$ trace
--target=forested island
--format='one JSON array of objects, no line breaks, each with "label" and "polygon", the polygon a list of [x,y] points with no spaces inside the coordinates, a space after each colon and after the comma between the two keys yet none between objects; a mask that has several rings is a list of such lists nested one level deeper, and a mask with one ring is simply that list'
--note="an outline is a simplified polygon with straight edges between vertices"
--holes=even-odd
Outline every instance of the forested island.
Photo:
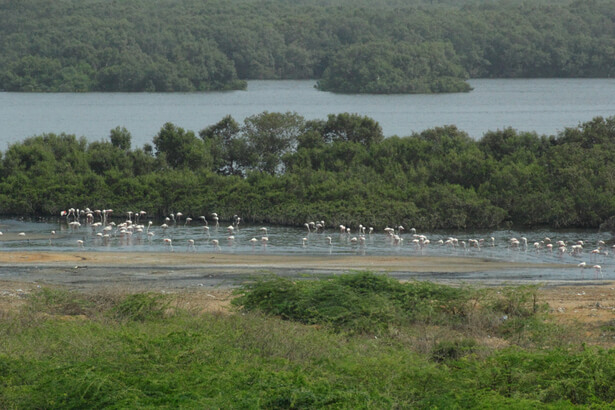
[{"label": "forested island", "polygon": [[323,220],[331,227],[341,224],[356,227],[360,224],[381,228],[398,224],[419,229],[470,229],[518,226],[564,228],[598,228],[615,215],[615,117],[601,117],[551,136],[506,129],[487,132],[479,141],[453,126],[445,126],[402,137],[384,138],[380,125],[372,119],[355,114],[330,114],[327,119],[307,120],[295,113],[264,112],[245,119],[242,124],[228,116],[196,133],[170,123],[164,125],[150,144],[132,148],[130,131],[120,127],[111,130],[109,140],[91,142],[73,135],[43,134],[10,146],[0,157],[0,215],[55,216],[67,208],[115,209],[117,213],[145,210],[151,217],[161,217],[179,211],[188,216],[210,215],[214,211],[224,220],[239,214],[245,222],[283,224],[302,226],[308,221]]},{"label": "forested island", "polygon": [[97,91],[195,91],[245,89],[249,79],[318,79],[317,87],[322,90],[350,93],[416,93],[469,91],[468,78],[609,77],[615,75],[615,9],[609,0],[547,0],[528,2],[517,0],[500,1],[472,0],[457,1],[397,0],[362,1],[332,0],[291,2],[284,0],[147,0],[66,0],[62,1],[25,0],[0,2],[0,91],[78,92]]}]

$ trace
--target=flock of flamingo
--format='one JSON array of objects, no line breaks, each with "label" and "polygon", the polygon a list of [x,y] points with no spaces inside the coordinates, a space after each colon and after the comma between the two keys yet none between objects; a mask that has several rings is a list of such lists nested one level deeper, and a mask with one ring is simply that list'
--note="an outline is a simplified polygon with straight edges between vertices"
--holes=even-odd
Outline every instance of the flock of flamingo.
[{"label": "flock of flamingo", "polygon": [[[133,241],[153,241],[159,231],[162,235],[162,242],[172,252],[174,251],[172,235],[173,228],[180,226],[188,227],[201,226],[202,235],[197,241],[210,244],[214,251],[222,251],[221,240],[225,240],[228,245],[234,245],[238,239],[237,235],[242,219],[236,215],[232,218],[232,223],[225,228],[226,234],[220,237],[220,219],[216,213],[211,214],[211,228],[206,216],[199,216],[196,221],[180,212],[172,213],[157,227],[153,227],[154,221],[148,220],[146,211],[127,212],[124,220],[120,223],[110,220],[113,210],[96,210],[72,208],[59,214],[71,232],[89,232],[81,227],[88,227],[94,241],[88,240],[87,236],[76,240],[76,246],[83,248],[86,243],[108,245],[113,241],[117,241],[121,244],[129,244]],[[604,241],[600,240],[589,252],[585,251],[586,243],[580,239],[572,243],[560,240],[554,241],[547,237],[530,245],[526,237],[508,239],[505,245],[508,251],[541,252],[548,252],[558,257],[569,255],[579,259],[589,254],[589,262],[583,261],[576,265],[582,270],[592,268],[597,276],[604,277],[598,259],[608,257],[610,252]],[[442,238],[432,241],[412,228],[406,233],[404,226],[398,225],[393,228],[387,227],[383,230],[385,245],[392,247],[401,247],[408,242],[411,249],[423,251],[439,247],[456,251],[480,251],[484,248],[494,248],[503,244],[496,244],[495,237],[463,240],[453,237]],[[329,247],[333,246],[334,235],[339,232],[339,240],[335,243],[343,243],[358,248],[365,248],[375,233],[373,227],[367,227],[361,224],[353,231],[350,227],[340,225],[331,229],[322,221],[304,223],[305,233],[301,238],[301,246],[305,248],[314,240]],[[253,248],[260,243],[264,248],[269,244],[268,227],[259,227],[259,235],[246,240]],[[197,252],[195,239],[185,239],[186,251]],[[51,231],[49,240],[50,246],[56,236],[56,231]],[[25,239],[26,233],[20,231],[17,235]],[[212,229],[216,232],[216,239],[210,233]],[[611,254],[615,255],[615,245],[613,245]]]}]

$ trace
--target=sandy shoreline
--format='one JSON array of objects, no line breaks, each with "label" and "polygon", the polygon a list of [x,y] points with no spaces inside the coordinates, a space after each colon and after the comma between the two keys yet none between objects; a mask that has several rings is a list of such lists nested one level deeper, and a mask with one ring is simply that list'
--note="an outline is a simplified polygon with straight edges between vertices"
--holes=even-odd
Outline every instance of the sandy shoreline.
[{"label": "sandy shoreline", "polygon": [[563,264],[542,264],[503,262],[480,258],[453,257],[387,256],[356,256],[352,255],[318,256],[307,256],[263,254],[190,253],[116,252],[0,252],[0,266],[20,265],[85,266],[142,267],[146,266],[157,267],[163,266],[186,267],[192,266],[211,267],[238,267],[256,269],[277,268],[308,269],[355,270],[396,271],[405,270],[409,272],[450,272],[491,271],[500,269],[547,268],[570,268],[575,265]]}]

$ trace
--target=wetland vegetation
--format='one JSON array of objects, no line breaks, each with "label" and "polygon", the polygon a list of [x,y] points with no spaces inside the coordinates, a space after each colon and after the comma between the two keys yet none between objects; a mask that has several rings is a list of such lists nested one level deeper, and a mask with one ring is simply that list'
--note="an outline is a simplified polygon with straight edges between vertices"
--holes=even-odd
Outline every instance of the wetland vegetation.
[{"label": "wetland vegetation", "polygon": [[177,210],[192,218],[217,213],[221,220],[230,220],[237,214],[246,222],[303,226],[307,222],[324,220],[328,228],[342,224],[357,229],[359,224],[381,228],[400,225],[422,229],[472,229],[517,226],[532,227],[611,229],[615,210],[615,117],[597,118],[549,137],[507,129],[487,132],[480,140],[474,140],[454,126],[439,127],[404,137],[384,138],[379,124],[372,119],[354,114],[333,114],[322,120],[307,120],[295,113],[263,113],[246,118],[241,125],[228,116],[196,133],[170,123],[163,126],[150,144],[132,148],[130,131],[119,127],[110,131],[110,139],[92,142],[66,134],[47,134],[31,137],[9,147],[0,157],[0,215],[58,216],[68,208],[113,209],[118,216],[143,210],[151,217],[164,217]]}]

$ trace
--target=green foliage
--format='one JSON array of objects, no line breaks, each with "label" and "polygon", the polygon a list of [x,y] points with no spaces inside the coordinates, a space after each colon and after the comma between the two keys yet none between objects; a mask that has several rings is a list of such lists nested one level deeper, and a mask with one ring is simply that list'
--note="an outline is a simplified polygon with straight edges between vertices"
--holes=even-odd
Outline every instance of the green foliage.
[{"label": "green foliage", "polygon": [[[576,330],[558,326],[554,337],[534,345],[488,349],[480,323],[490,323],[494,310],[482,304],[471,309],[473,323],[464,330],[453,314],[429,328],[421,320],[394,325],[390,332],[381,332],[376,338],[361,334],[330,332],[325,328],[248,312],[223,314],[187,312],[179,307],[171,318],[164,313],[170,299],[147,293],[127,296],[82,294],[60,290],[42,289],[30,298],[23,311],[4,312],[0,321],[0,408],[323,408],[607,408],[615,399],[615,351],[581,345]],[[307,297],[316,302],[309,314],[329,322],[341,312],[333,310],[337,297],[341,307],[379,316],[366,319],[365,326],[385,319],[391,327],[396,301],[411,299],[439,310],[440,303],[475,299],[477,290],[453,288],[425,282],[402,284],[387,277],[363,272],[314,281],[265,280],[258,286],[247,286],[260,296],[250,299],[257,306],[279,307],[285,298],[303,304]],[[505,287],[498,296],[512,301],[500,306],[519,306],[529,289]],[[554,348],[549,347],[561,332],[574,337],[575,343]],[[65,318],[74,303],[87,307],[85,317]],[[427,349],[420,349],[421,341],[435,339]],[[347,305],[354,298],[360,309]],[[492,293],[489,288],[478,293]],[[276,286],[283,287],[277,295]]]},{"label": "green foliage", "polygon": [[330,325],[334,330],[355,333],[384,333],[391,325],[398,325],[412,321],[440,321],[439,315],[449,315],[453,317],[463,317],[466,312],[467,294],[459,290],[424,282],[401,284],[392,278],[367,272],[362,272],[316,281],[293,281],[280,277],[260,278],[243,290],[240,296],[232,302],[246,311],[257,310],[287,319],[309,324]]},{"label": "green foliage", "polygon": [[312,2],[266,1],[213,1],[185,0],[179,3],[167,0],[109,2],[98,0],[66,0],[50,5],[43,0],[23,0],[18,3],[5,1],[0,6],[0,89],[10,91],[82,92],[87,91],[143,91],[154,92],[246,89],[246,79],[320,79],[319,88],[344,92],[390,93],[409,92],[456,92],[469,90],[465,77],[517,78],[538,77],[613,77],[615,73],[614,13],[610,0],[599,0],[590,2],[550,0],[527,2],[519,0],[496,1],[478,0],[381,0],[373,2],[341,0]]},{"label": "green foliage", "polygon": [[73,135],[43,134],[10,146],[0,158],[0,214],[53,215],[71,207],[110,208],[121,214],[126,210],[143,209],[151,216],[165,216],[178,209],[194,218],[216,211],[224,220],[240,214],[245,222],[301,225],[310,220],[325,220],[328,227],[342,224],[357,230],[359,224],[379,228],[396,225],[426,229],[486,229],[514,225],[518,226],[564,228],[577,227],[610,229],[608,221],[615,212],[615,119],[598,117],[575,128],[567,128],[558,135],[549,137],[507,129],[486,133],[481,140],[475,141],[454,126],[438,127],[404,137],[384,138],[379,124],[372,119],[355,114],[331,114],[324,120],[306,120],[295,113],[264,113],[250,117],[241,125],[228,116],[196,134],[170,123],[165,124],[150,143],[141,148],[131,148],[130,132],[119,127],[111,130],[109,140],[89,142]]},{"label": "green foliage", "polygon": [[341,50],[332,58],[329,66],[324,72],[316,87],[321,90],[348,93],[367,93],[371,94],[465,92],[470,91],[471,87],[464,81],[467,77],[467,73],[458,63],[453,49],[450,43],[437,43],[425,42],[415,46],[409,46],[404,43],[394,45],[387,43],[378,43],[357,44]]},{"label": "green foliage", "polygon": [[148,293],[140,294],[133,294],[128,296],[114,307],[113,314],[116,319],[123,320],[138,321],[143,322],[145,321],[163,318],[169,306],[170,301],[163,295],[159,295]]},{"label": "green foliage", "polygon": [[78,294],[62,289],[43,288],[30,296],[28,302],[28,307],[31,312],[41,312],[53,315],[82,315],[89,311],[92,304]]},{"label": "green foliage", "polygon": [[167,163],[173,168],[185,168],[196,169],[204,167],[208,168],[212,161],[205,148],[203,141],[199,140],[192,131],[187,131],[170,123],[166,123],[154,138],[153,143],[156,148],[158,156],[163,156]]},{"label": "green foliage", "polygon": [[382,142],[384,139],[381,126],[375,121],[369,117],[361,116],[357,114],[342,113],[340,114],[329,114],[326,122],[322,126],[321,132],[325,142],[349,142],[361,144],[369,147],[373,144]]},{"label": "green foliage", "polygon": [[470,354],[472,354],[477,347],[477,342],[473,339],[463,339],[461,340],[447,340],[439,342],[432,351],[431,356],[432,360],[439,362],[443,362],[451,360],[458,360]]}]

